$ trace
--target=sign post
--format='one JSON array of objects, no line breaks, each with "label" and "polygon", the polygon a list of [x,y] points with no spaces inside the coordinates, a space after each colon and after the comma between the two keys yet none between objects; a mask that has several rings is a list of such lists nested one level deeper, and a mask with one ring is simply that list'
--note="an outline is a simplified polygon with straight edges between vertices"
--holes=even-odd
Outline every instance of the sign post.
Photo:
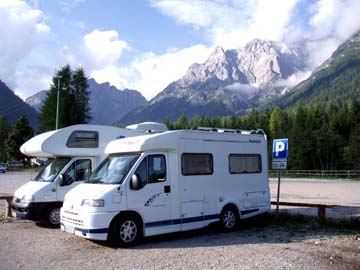
[{"label": "sign post", "polygon": [[278,181],[277,198],[276,213],[276,217],[278,220],[279,210],[279,204],[280,190],[281,174],[281,170],[285,170],[287,167],[288,147],[288,140],[289,139],[286,138],[282,139],[277,139],[273,140],[272,162],[272,169],[278,171]]}]

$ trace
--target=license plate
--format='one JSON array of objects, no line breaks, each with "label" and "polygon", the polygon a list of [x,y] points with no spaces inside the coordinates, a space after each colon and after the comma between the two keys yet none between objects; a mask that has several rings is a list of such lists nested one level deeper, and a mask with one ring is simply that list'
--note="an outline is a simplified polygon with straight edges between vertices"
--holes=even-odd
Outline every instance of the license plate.
[{"label": "license plate", "polygon": [[16,212],[14,211],[12,211],[11,214],[12,217],[16,218]]},{"label": "license plate", "polygon": [[70,233],[74,234],[75,228],[71,226],[65,225],[64,226],[64,231]]}]

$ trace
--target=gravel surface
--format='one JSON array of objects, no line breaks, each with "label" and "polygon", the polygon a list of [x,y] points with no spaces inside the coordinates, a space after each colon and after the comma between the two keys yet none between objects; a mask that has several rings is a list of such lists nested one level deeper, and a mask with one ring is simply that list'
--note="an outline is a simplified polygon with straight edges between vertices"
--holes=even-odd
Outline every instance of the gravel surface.
[{"label": "gravel surface", "polygon": [[319,269],[360,269],[360,245],[359,236],[353,233],[336,230],[322,230],[314,232],[301,230],[295,231],[283,226],[268,226],[264,228],[255,227],[250,224],[243,225],[238,231],[230,233],[221,233],[212,227],[202,230],[148,238],[145,242],[131,249],[114,248],[70,235],[59,230],[42,228],[32,222],[17,221],[0,223],[0,269],[131,269]]},{"label": "gravel surface", "polygon": [[[272,216],[264,216],[242,222],[239,230],[231,233],[220,233],[214,226],[201,230],[160,236],[148,238],[141,244],[133,248],[127,249],[116,248],[108,246],[103,243],[89,241],[63,232],[57,229],[50,229],[44,228],[32,222],[15,220],[0,220],[0,269],[8,270],[15,269],[146,269],[320,269],[360,269],[360,227],[350,229],[338,224],[333,226],[318,226],[314,220],[304,221],[289,217],[290,223],[277,223]],[[30,178],[28,173],[11,173],[0,175],[0,192],[13,192]],[[312,183],[307,182],[304,189],[313,192]],[[294,198],[302,196],[299,192],[295,194]],[[288,193],[284,184],[283,193]],[[360,200],[356,195],[355,204]],[[272,186],[277,182],[271,181]]]}]

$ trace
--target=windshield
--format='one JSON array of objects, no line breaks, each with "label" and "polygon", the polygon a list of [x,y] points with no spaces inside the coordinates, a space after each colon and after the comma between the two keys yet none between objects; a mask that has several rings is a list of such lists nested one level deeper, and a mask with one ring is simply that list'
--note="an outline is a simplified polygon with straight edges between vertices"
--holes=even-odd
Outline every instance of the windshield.
[{"label": "windshield", "polygon": [[117,184],[121,184],[140,155],[138,154],[128,154],[124,155],[108,156],[97,168],[93,174],[90,177],[87,183],[94,183]]},{"label": "windshield", "polygon": [[50,182],[54,181],[56,177],[62,170],[65,166],[71,159],[72,158],[56,158],[41,171],[32,181],[46,182]]}]

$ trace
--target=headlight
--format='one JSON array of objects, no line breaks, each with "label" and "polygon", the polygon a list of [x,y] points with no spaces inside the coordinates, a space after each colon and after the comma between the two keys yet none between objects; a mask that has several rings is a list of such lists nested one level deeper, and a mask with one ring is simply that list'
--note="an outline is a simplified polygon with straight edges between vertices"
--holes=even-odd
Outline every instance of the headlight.
[{"label": "headlight", "polygon": [[96,207],[104,207],[104,200],[96,200],[88,199],[84,199],[81,204],[81,206]]},{"label": "headlight", "polygon": [[34,196],[32,195],[26,195],[22,196],[21,200],[24,202],[30,202],[34,201]]}]

